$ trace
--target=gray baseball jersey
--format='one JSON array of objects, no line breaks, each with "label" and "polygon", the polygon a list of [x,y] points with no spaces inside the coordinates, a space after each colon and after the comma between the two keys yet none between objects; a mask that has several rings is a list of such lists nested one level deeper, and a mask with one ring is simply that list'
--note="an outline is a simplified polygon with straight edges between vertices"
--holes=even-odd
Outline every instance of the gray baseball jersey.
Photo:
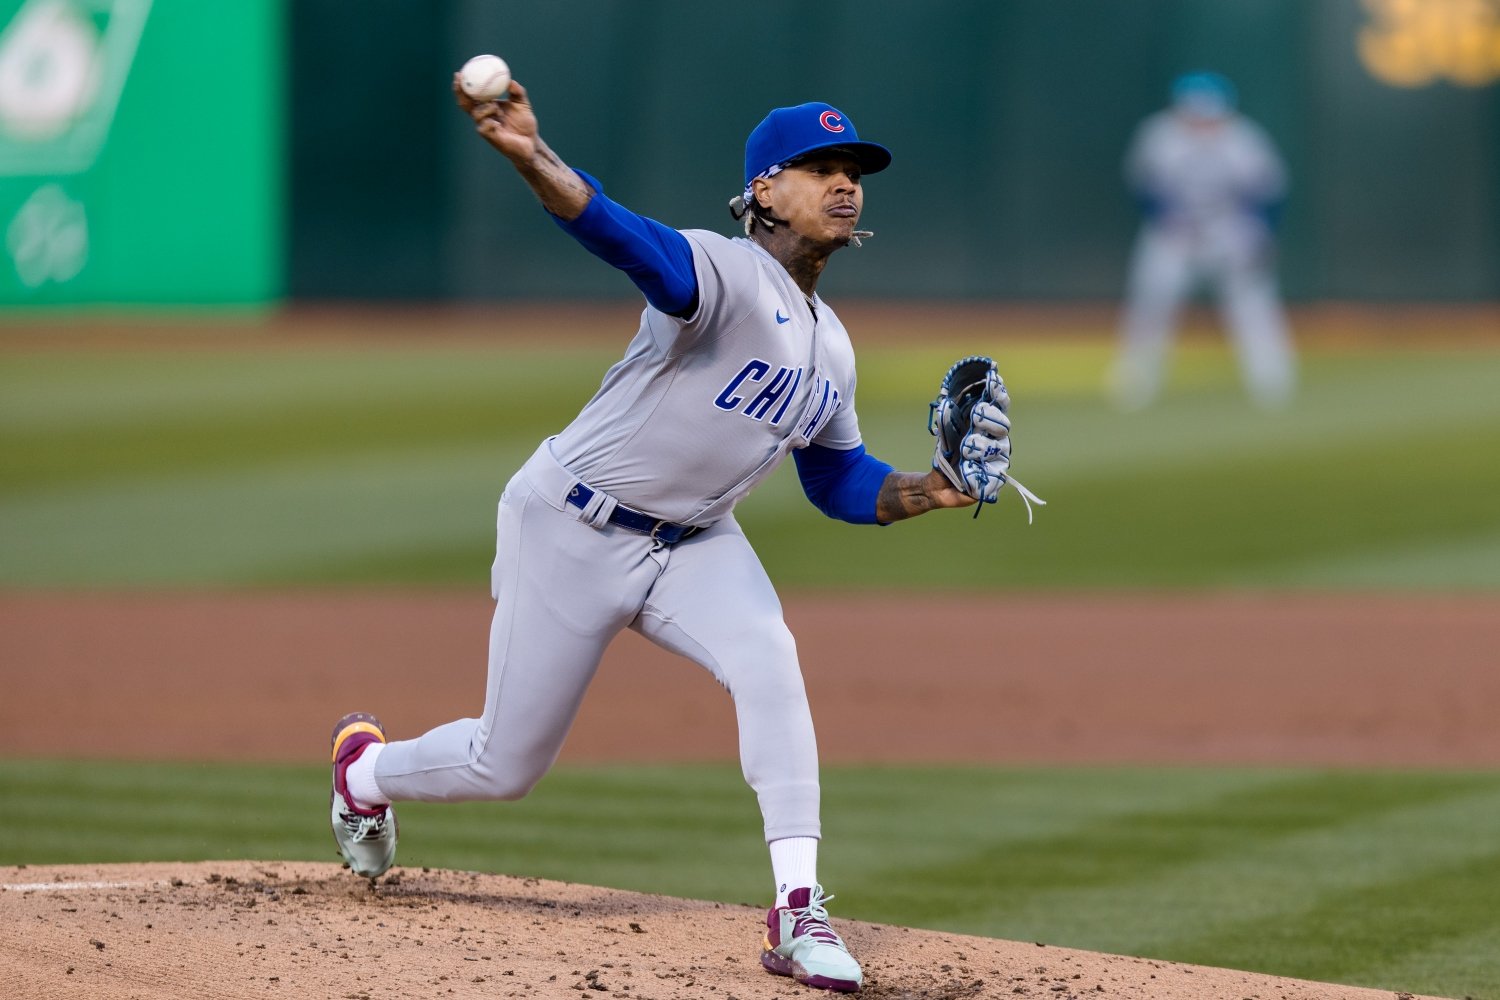
[{"label": "gray baseball jersey", "polygon": [[[682,320],[648,307],[624,358],[609,370],[599,390],[567,428],[545,442],[508,484],[499,505],[485,712],[388,745],[376,762],[375,781],[391,800],[513,799],[525,795],[553,764],[605,649],[620,629],[630,628],[707,669],[735,699],[743,774],[758,796],[767,840],[820,836],[817,746],[796,650],[774,589],[733,515],[733,506],[795,448],[813,442],[845,450],[861,443],[854,407],[855,363],[847,332],[825,303],[805,297],[783,267],[755,243],[688,230],[698,289],[698,311]],[[609,521],[610,502],[705,530],[670,546]],[[580,481],[596,492],[583,509],[568,501]]]},{"label": "gray baseball jersey", "polygon": [[598,392],[553,443],[554,456],[587,484],[630,506],[676,522],[703,526],[724,515],[791,452],[811,442],[846,450],[862,443],[854,409],[855,363],[847,332],[829,307],[815,296],[810,303],[780,264],[753,241],[693,229],[684,233],[692,247],[700,301],[695,314],[684,321],[647,307],[626,356],[609,370]]}]

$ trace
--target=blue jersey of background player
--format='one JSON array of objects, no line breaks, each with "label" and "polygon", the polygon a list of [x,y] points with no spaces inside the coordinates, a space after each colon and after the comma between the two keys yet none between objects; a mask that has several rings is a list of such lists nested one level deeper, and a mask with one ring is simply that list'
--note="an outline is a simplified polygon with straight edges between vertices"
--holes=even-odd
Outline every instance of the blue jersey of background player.
[{"label": "blue jersey of background player", "polygon": [[[815,288],[830,255],[861,237],[862,177],[890,164],[886,148],[859,139],[850,120],[827,104],[774,109],[747,139],[744,188],[731,204],[747,235],[733,239],[702,230],[673,231],[607,199],[595,180],[566,166],[541,139],[526,89],[513,82],[508,101],[477,104],[454,81],[459,103],[567,233],[634,280],[648,301],[632,344],[573,422],[543,443],[507,485],[499,506],[487,697],[481,717],[450,722],[415,739],[389,742],[378,720],[364,712],[346,716],[334,727],[332,819],[335,838],[354,872],[374,878],[393,864],[397,830],[390,802],[513,799],[525,795],[553,764],[607,644],[626,627],[708,669],[735,699],[743,771],[761,806],[777,892],[763,931],[762,966],[817,988],[858,991],[863,972],[830,925],[815,867],[820,831],[817,747],[796,650],[774,590],[732,513],[736,502],[793,453],[804,490],[825,514],[857,523],[889,523],[940,508],[973,505],[940,471],[899,472],[865,452],[856,417],[854,356],[847,333]],[[986,473],[1003,476],[1009,465],[1008,423],[1001,400],[981,448]]]}]

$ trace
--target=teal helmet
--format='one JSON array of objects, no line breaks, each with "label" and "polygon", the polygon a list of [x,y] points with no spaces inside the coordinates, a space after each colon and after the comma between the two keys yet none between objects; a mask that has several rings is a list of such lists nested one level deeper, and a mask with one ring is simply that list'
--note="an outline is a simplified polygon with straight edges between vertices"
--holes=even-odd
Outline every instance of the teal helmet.
[{"label": "teal helmet", "polygon": [[1183,74],[1174,81],[1171,88],[1171,99],[1173,106],[1201,117],[1221,117],[1235,110],[1238,99],[1235,87],[1226,77],[1211,71],[1199,70]]}]

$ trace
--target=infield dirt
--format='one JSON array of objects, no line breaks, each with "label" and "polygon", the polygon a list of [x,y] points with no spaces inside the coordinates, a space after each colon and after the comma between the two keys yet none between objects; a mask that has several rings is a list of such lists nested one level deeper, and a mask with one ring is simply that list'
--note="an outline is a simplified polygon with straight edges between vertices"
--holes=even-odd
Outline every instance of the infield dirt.
[{"label": "infield dirt", "polygon": [[[1500,688],[1492,657],[1500,645],[1500,600],[1488,595],[979,596],[782,594],[788,622],[796,636],[824,762],[1190,763],[1484,767],[1500,764],[1500,728],[1491,723]],[[482,709],[491,603],[485,593],[413,592],[0,594],[0,756],[305,762],[323,760],[331,722],[346,711],[373,710],[397,740]],[[735,760],[738,744],[732,703],[707,672],[626,632],[610,648],[563,751],[571,762]],[[224,738],[220,714],[228,704],[244,722],[231,741]],[[958,647],[982,620],[986,655]],[[350,705],[349,677],[370,695]]]},{"label": "infield dirt", "polygon": [[[0,868],[0,981],[8,996],[47,1000],[166,1000],[170,998],[326,998],[330,1000],[594,996],[658,1000],[716,997],[758,1000],[821,995],[763,971],[757,960],[759,909],[491,874],[396,869],[375,888],[331,865],[222,863]],[[1162,1000],[1391,1000],[1408,995],[1143,959],[1092,954],[1033,942],[1014,942],[835,919],[836,928],[863,962],[867,982],[861,996],[883,1000],[953,1000],[983,997],[1148,998]]]}]

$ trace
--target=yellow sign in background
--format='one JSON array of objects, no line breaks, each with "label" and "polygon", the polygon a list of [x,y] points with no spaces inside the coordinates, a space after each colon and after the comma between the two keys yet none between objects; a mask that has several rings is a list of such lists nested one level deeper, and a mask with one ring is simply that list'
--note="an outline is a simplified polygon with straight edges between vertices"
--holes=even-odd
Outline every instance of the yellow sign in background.
[{"label": "yellow sign in background", "polygon": [[1370,14],[1370,23],[1359,32],[1358,47],[1361,62],[1374,77],[1395,87],[1415,88],[1445,81],[1462,86],[1481,87],[1500,79],[1500,0],[1364,0]]}]

